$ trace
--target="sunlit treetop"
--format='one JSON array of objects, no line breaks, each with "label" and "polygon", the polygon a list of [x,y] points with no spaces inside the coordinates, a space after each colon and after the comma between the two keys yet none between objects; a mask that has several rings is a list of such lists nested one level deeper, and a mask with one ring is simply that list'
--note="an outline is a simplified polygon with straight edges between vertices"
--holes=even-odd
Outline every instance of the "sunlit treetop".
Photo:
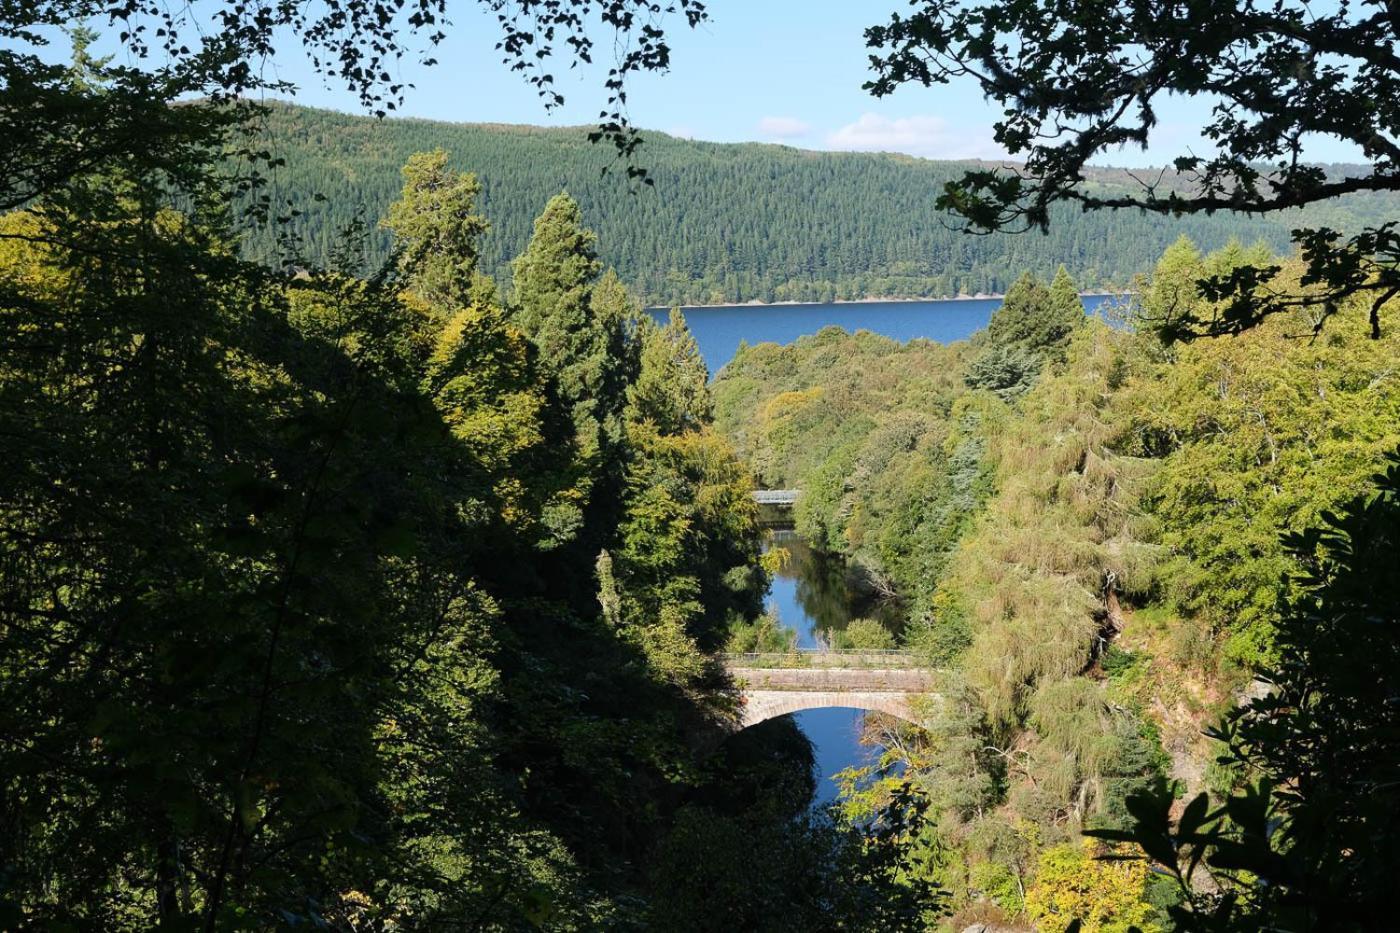
[{"label": "sunlit treetop", "polygon": [[[912,11],[866,31],[875,77],[865,87],[879,97],[910,83],[927,86],[970,77],[1005,111],[995,126],[996,141],[1022,164],[973,170],[946,186],[939,204],[960,215],[974,233],[1047,227],[1055,202],[1079,203],[1084,209],[1130,208],[1170,215],[1226,210],[1258,214],[1309,205],[1354,192],[1400,190],[1400,7],[1378,0],[1321,5],[1257,0],[1068,0],[1054,3],[1023,0],[975,5],[952,0],[919,0]],[[1200,285],[1217,303],[1213,316],[1159,322],[1168,337],[1239,332],[1273,312],[1304,304],[1319,306],[1318,327],[1353,293],[1368,292],[1372,329],[1378,335],[1381,304],[1400,293],[1400,229],[1390,223],[1346,234],[1323,226],[1293,231],[1308,267],[1306,296],[1273,289],[1277,267],[1246,267]],[[1109,160],[1122,146],[1146,146],[1158,123],[1157,108],[1169,96],[1201,97],[1211,105],[1201,133],[1216,149],[1210,156],[1182,155],[1168,168],[1141,175],[1137,192],[1106,194],[1084,184],[1086,163]],[[1354,144],[1371,163],[1370,172],[1345,173],[1305,161],[1305,148],[1318,135]]]}]

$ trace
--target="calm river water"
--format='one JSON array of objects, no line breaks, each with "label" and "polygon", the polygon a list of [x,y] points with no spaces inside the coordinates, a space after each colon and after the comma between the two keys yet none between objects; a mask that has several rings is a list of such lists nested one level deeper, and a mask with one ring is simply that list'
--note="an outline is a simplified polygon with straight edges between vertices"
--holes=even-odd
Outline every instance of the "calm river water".
[{"label": "calm river water", "polygon": [[[860,600],[848,585],[842,562],[813,552],[800,537],[790,530],[776,529],[770,532],[770,546],[786,547],[791,556],[788,566],[773,579],[769,594],[769,607],[785,626],[796,631],[799,648],[816,648],[828,642],[832,633],[841,630],[853,617],[881,615],[879,606],[860,605]],[[845,768],[866,763],[880,751],[859,744],[864,714],[856,709],[833,708],[806,711],[794,714],[799,727],[814,745],[818,778],[815,805],[823,805],[835,799],[838,788],[832,777]]]},{"label": "calm river water", "polygon": [[[713,375],[733,358],[742,340],[750,344],[765,342],[787,343],[835,324],[850,332],[864,329],[903,341],[923,337],[945,343],[965,338],[985,326],[1001,299],[777,305],[767,306],[748,305],[684,308],[686,320]],[[773,544],[788,548],[793,558],[788,568],[774,579],[768,598],[783,624],[796,630],[801,648],[817,647],[831,631],[845,627],[857,606],[865,616],[875,614],[870,606],[859,606],[859,597],[851,591],[839,562],[816,555],[791,531],[773,531]],[[816,805],[832,802],[838,792],[832,776],[845,768],[865,763],[879,751],[858,744],[864,715],[855,709],[824,709],[795,714],[796,722],[814,744],[819,775]],[[1097,295],[1084,298],[1087,311],[1096,312],[1112,298]],[[664,323],[667,311],[653,308],[652,315]]]}]

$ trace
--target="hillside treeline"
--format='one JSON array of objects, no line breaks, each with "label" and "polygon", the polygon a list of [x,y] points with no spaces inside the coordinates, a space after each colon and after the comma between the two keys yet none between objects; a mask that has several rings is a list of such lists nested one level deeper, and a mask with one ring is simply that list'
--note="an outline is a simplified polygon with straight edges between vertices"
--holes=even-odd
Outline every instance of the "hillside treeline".
[{"label": "hillside treeline", "polygon": [[[1080,830],[1129,828],[1131,797],[1166,783],[1180,798],[1203,791],[1216,803],[1252,789],[1258,771],[1215,763],[1225,748],[1201,732],[1234,707],[1253,676],[1299,649],[1278,634],[1298,600],[1311,549],[1286,543],[1366,494],[1400,439],[1400,387],[1393,308],[1387,310],[1384,339],[1369,340],[1363,313],[1341,316],[1316,337],[1308,316],[1279,317],[1238,337],[1163,346],[1149,324],[1199,298],[1197,279],[1274,258],[1233,244],[1206,255],[1184,238],[1165,251],[1131,307],[1119,308],[1111,321],[1085,317],[1064,270],[1049,284],[1028,275],[1017,282],[985,332],[947,347],[829,329],[785,347],[762,345],[743,348],[715,385],[718,423],[750,460],[762,484],[801,489],[796,527],[817,546],[844,557],[854,582],[903,604],[906,644],[946,670],[941,700],[923,712],[920,728],[874,717],[869,732],[886,750],[878,765],[848,773],[844,805],[855,817],[874,813],[911,778],[938,815],[924,831],[903,841],[910,858],[945,889],[963,922],[1029,920],[1055,930],[1078,918],[1087,930],[1164,929],[1181,894],[1167,873],[1149,874],[1142,862],[1098,861],[1105,851],[1079,839]],[[1281,759],[1289,748],[1272,706],[1256,740]],[[1339,687],[1308,681],[1323,697]]]},{"label": "hillside treeline", "polygon": [[[278,240],[289,232],[315,262],[331,255],[345,227],[359,218],[371,226],[397,194],[397,171],[411,153],[443,147],[452,153],[454,167],[475,173],[482,182],[481,203],[492,224],[481,240],[483,270],[500,278],[526,243],[538,205],[563,189],[576,199],[600,236],[601,257],[650,305],[885,297],[935,297],[1004,292],[1023,270],[1047,276],[1063,263],[1082,287],[1125,286],[1181,234],[1213,249],[1234,238],[1282,249],[1303,217],[1345,230],[1395,214],[1400,204],[1393,196],[1349,197],[1307,213],[1287,212],[1265,219],[1224,214],[1166,219],[1129,212],[1086,213],[1067,206],[1056,210],[1049,234],[965,236],[933,205],[938,192],[968,166],[893,155],[813,152],[772,145],[703,143],[648,132],[638,156],[655,186],[631,185],[611,148],[589,144],[586,130],[371,119],[286,105],[272,105],[258,143],[283,159],[268,190],[280,206],[301,212],[288,225],[257,228],[247,240],[251,256],[270,262],[282,257]],[[391,246],[387,233],[374,232],[366,242],[369,264],[382,260]],[[1112,189],[1134,183],[1124,172],[1101,170],[1088,183]]]}]

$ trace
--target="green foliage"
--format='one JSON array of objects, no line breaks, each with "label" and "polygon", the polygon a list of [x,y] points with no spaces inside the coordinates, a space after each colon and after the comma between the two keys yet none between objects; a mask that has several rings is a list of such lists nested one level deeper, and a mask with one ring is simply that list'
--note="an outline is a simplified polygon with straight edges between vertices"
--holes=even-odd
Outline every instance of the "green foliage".
[{"label": "green foliage", "polygon": [[1060,265],[1053,286],[1049,287],[1029,273],[1023,274],[1008,290],[1002,304],[993,314],[986,330],[987,339],[992,345],[1004,348],[1016,348],[1051,359],[1061,357],[1071,335],[1084,317],[1083,307],[1073,283],[1064,267]]},{"label": "green foliage", "polygon": [[[217,190],[198,191],[175,213],[171,178],[155,168],[80,179],[24,212],[0,217],[0,315],[15,338],[0,348],[0,423],[5,434],[0,500],[0,796],[4,823],[0,912],[6,925],[76,925],[96,928],[453,925],[590,929],[635,921],[645,876],[634,855],[660,836],[673,785],[694,780],[687,735],[715,697],[704,647],[724,642],[729,624],[756,616],[765,582],[748,474],[704,424],[674,435],[620,431],[627,370],[614,376],[619,457],[609,461],[584,450],[562,384],[577,375],[584,392],[606,384],[587,364],[627,359],[610,348],[558,370],[548,366],[476,273],[472,184],[430,157],[414,161],[392,222],[404,262],[369,279],[309,268],[288,276],[238,260],[223,235]],[[578,312],[612,339],[634,312],[605,280],[549,305],[535,288],[535,307]],[[579,546],[586,492],[613,483],[617,520],[591,526],[604,551]],[[527,282],[554,284],[540,249],[529,257]],[[578,334],[540,315],[539,334]]]},{"label": "green foliage", "polygon": [[[1082,287],[1097,288],[1127,284],[1181,234],[1214,249],[1233,237],[1284,249],[1295,218],[1260,219],[1226,212],[1173,219],[1143,218],[1134,212],[1086,213],[1069,206],[1053,211],[1055,223],[1048,235],[968,237],[950,229],[933,196],[967,165],[877,154],[810,152],[769,145],[704,143],[644,132],[637,159],[655,185],[639,188],[617,171],[614,153],[588,142],[585,130],[371,119],[271,103],[258,144],[287,162],[278,169],[279,189],[301,213],[288,226],[316,259],[330,255],[339,230],[357,215],[378,217],[397,194],[399,168],[412,153],[445,148],[479,176],[482,204],[494,224],[482,243],[482,270],[506,282],[511,258],[522,252],[541,204],[566,187],[600,235],[600,255],[651,307],[726,302],[954,296],[1005,292],[1025,269],[1048,281],[1062,262]],[[1395,196],[1377,193],[1302,213],[1341,230],[1383,222],[1397,213]],[[1104,191],[1130,193],[1138,183],[1125,171],[1089,168],[1085,174]],[[250,255],[269,261],[282,255],[274,232],[258,230],[249,238]],[[386,237],[369,242],[371,263],[389,255]]]},{"label": "green foliage", "polygon": [[[708,430],[668,437],[643,424],[631,431],[631,444],[638,455],[628,470],[625,515],[618,530],[620,543],[614,555],[618,587],[623,597],[621,619],[640,632],[667,632],[673,651],[691,640],[709,652],[724,644],[729,624],[758,615],[768,578],[758,563],[759,539],[751,480],[723,440]],[[695,655],[696,674],[703,670],[703,656]]]},{"label": "green foliage", "polygon": [[895,648],[895,635],[877,619],[858,618],[850,621],[844,629],[840,631],[832,646],[841,649],[859,649],[878,650]]},{"label": "green foliage", "polygon": [[[599,257],[612,259],[650,295],[784,298],[1001,289],[1010,270],[1064,258],[1087,283],[1143,269],[1166,226],[1088,216],[1038,249],[946,238],[914,196],[948,167],[883,156],[818,155],[652,139],[667,203],[624,197],[570,132],[396,125],[372,139],[355,119],[274,106],[260,130],[278,152],[336,154],[279,175],[307,212],[256,233],[245,254],[270,259],[304,232],[312,260],[265,266],[239,258],[228,221],[240,205],[270,220],[268,181],[247,169],[277,160],[236,133],[250,110],[227,96],[262,84],[248,62],[272,31],[298,25],[374,101],[393,19],[332,2],[323,21],[290,4],[268,13],[226,6],[216,55],[171,46],[154,74],[93,58],[79,29],[72,64],[45,64],[40,33],[81,13],[70,3],[22,5],[0,16],[0,125],[9,146],[0,199],[0,427],[0,925],[63,928],[335,928],[918,927],[936,919],[935,884],[1052,922],[1148,926],[1158,903],[1184,925],[1372,928],[1388,919],[1385,882],[1395,875],[1394,564],[1399,467],[1346,520],[1327,517],[1397,439],[1390,345],[1336,329],[1308,344],[1347,289],[1391,289],[1392,200],[1353,201],[1328,210],[1370,229],[1346,246],[1315,226],[1301,265],[1232,243],[1207,258],[1178,242],[1143,291],[1144,320],[1239,329],[1267,287],[1325,313],[1281,319],[1236,341],[1166,349],[1083,318],[1069,273],[1018,280],[987,336],[951,349],[828,330],[790,348],[748,347],[711,396],[682,318],[656,329]],[[811,793],[811,748],[784,722],[707,770],[689,750],[693,728],[727,700],[710,651],[777,640],[772,622],[756,622],[765,582],[749,468],[709,422],[712,409],[765,481],[803,487],[798,527],[888,605],[906,600],[909,642],[953,671],[915,715],[927,729],[873,721],[887,754],[851,780],[843,823],[795,819]],[[1220,809],[1198,797],[1171,827],[1167,801],[1142,794],[1167,768],[1156,725],[1115,694],[1152,665],[1103,652],[1129,622],[1119,599],[1157,599],[1181,616],[1170,636],[1200,658],[1276,662],[1273,693],[1253,700],[1221,727]],[[1098,862],[1060,842],[1084,822],[1138,843],[1181,883],[1206,855],[1219,896],[1180,884],[1180,905],[1141,884],[1141,863]],[[529,23],[570,27],[567,3],[505,24],[513,56],[535,43]],[[450,170],[444,152],[410,156],[433,133],[463,141],[482,178]],[[1200,235],[1281,236],[1273,223],[1221,217],[1190,222]],[[172,13],[141,1],[117,11],[136,47]],[[528,219],[566,174],[606,234],[601,246],[568,196],[552,197],[526,243]],[[651,29],[608,84],[667,58]],[[845,634],[856,645],[888,644],[884,627],[858,619]],[[346,219],[384,214],[384,234],[356,241]],[[519,249],[508,307],[489,278]],[[1094,196],[1117,198],[1125,177],[1093,171]],[[1302,565],[1307,573],[1280,611],[1280,577]],[[1283,181],[1320,185],[1332,175],[1306,168]],[[1280,548],[1275,530],[1323,525]],[[368,274],[353,256],[397,259]],[[227,106],[170,102],[212,93]]]},{"label": "green foliage", "polygon": [[[993,886],[1004,910],[1027,904],[1008,895],[1008,883],[1033,884],[1035,854],[1085,826],[1115,830],[1134,822],[1130,801],[1174,774],[1230,792],[1247,779],[1240,767],[1202,766],[1176,737],[1169,757],[1160,735],[1213,703],[1224,705],[1239,674],[1214,680],[1221,695],[1186,712],[1178,695],[1157,693],[1173,676],[1255,665],[1272,657],[1279,603],[1298,560],[1277,542],[1278,529],[1303,527],[1359,489],[1380,452],[1396,443],[1391,343],[1337,327],[1316,342],[1293,339],[1311,328],[1306,319],[1278,319],[1232,340],[1164,347],[1148,334],[1052,311],[1074,293],[1067,275],[1050,288],[1024,278],[989,332],[947,349],[828,330],[787,347],[746,346],[715,383],[719,422],[751,457],[765,484],[803,488],[796,515],[799,532],[904,600],[904,642],[950,672],[941,694],[957,700],[920,713],[923,729],[878,728],[887,758],[847,776],[844,805],[855,819],[877,814],[898,770],[928,793],[939,821],[931,840],[909,841],[960,906],[973,904]],[[1268,258],[1263,248],[1232,244],[1207,256],[1185,239],[1171,246],[1139,294],[1143,318],[1201,302],[1194,281]],[[1011,386],[994,379],[999,350],[1033,361]],[[1160,918],[1174,897],[1158,884],[1143,916]],[[1132,637],[1132,652],[1114,642],[1125,634]]]},{"label": "green foliage", "polygon": [[[974,167],[944,186],[938,205],[960,215],[974,232],[1059,228],[1065,206],[1179,218],[1228,210],[1275,216],[1311,207],[1325,213],[1347,194],[1396,190],[1400,174],[1400,84],[1396,60],[1374,50],[1393,48],[1400,36],[1400,22],[1384,3],[1340,4],[1319,12],[1302,5],[1259,0],[1163,8],[1146,1],[1093,0],[1074,6],[926,3],[865,31],[876,78],[865,86],[880,97],[909,82],[924,85],[970,78],[1004,110],[994,138],[1021,162],[1014,167]],[[1304,281],[1317,288],[1296,290],[1276,262],[1246,263],[1199,281],[1198,292],[1216,301],[1161,321],[1168,336],[1239,334],[1271,315],[1311,307],[1316,327],[1340,311],[1359,311],[1375,340],[1381,336],[1380,309],[1400,292],[1400,229],[1387,217],[1366,226],[1319,221],[1315,216],[1299,220],[1291,236],[1306,267]],[[1210,156],[1183,154],[1166,169],[1123,190],[1109,190],[1086,176],[1084,167],[1131,144],[1147,150],[1159,125],[1158,101],[1175,96],[1202,100],[1200,136],[1214,141]],[[1304,140],[1328,137],[1360,150],[1370,164],[1357,171],[1306,161]],[[1223,97],[1232,103],[1224,108],[1206,103]]]},{"label": "green foliage", "polygon": [[1106,408],[1112,397],[1109,384],[1124,336],[1094,322],[1079,330],[1064,370],[1044,377],[1024,399],[1022,415],[997,438],[997,495],[975,528],[961,541],[948,585],[951,599],[972,609],[973,644],[968,653],[968,672],[996,722],[1016,724],[1038,687],[1077,675],[1091,656],[1102,622],[1100,613],[1104,591],[1143,591],[1150,582],[1150,551],[1141,538],[1144,530],[1135,499],[1149,466],[1113,452],[1117,431]]},{"label": "green foliage", "polygon": [[[111,221],[47,212],[8,219],[50,243],[83,242],[114,258],[97,264],[56,247],[23,247],[4,264],[5,316],[31,340],[10,347],[0,368],[7,431],[6,534],[5,719],[0,728],[10,738],[4,792],[15,821],[4,859],[16,872],[4,896],[25,915],[127,929],[198,916],[223,926],[236,918],[308,917],[308,897],[325,897],[330,910],[354,892],[408,884],[401,894],[374,894],[372,913],[414,911],[439,888],[441,864],[423,857],[458,833],[433,821],[382,821],[390,788],[411,797],[418,786],[390,779],[390,762],[460,789],[452,805],[496,838],[469,850],[483,872],[443,908],[447,915],[479,909],[491,872],[527,886],[536,868],[516,849],[533,830],[497,803],[479,712],[494,694],[493,633],[500,609],[471,579],[507,541],[498,520],[472,527],[443,514],[442,506],[489,498],[501,465],[458,446],[418,387],[425,374],[434,323],[387,290],[329,274],[284,285],[233,262],[194,224],[165,213]],[[431,765],[416,742],[387,753],[381,731],[421,717],[453,754]],[[57,677],[46,673],[61,657],[84,658]],[[41,332],[59,339],[59,348],[30,342]],[[522,906],[512,898],[497,909],[508,917]],[[444,551],[462,555],[455,566],[435,558]],[[32,284],[64,279],[61,293]],[[142,276],[113,274],[134,261]]]},{"label": "green foliage", "polygon": [[1003,346],[994,344],[968,363],[965,381],[969,387],[989,390],[1004,400],[1012,400],[1024,393],[1031,385],[1044,362],[1040,356],[1017,345]]},{"label": "green foliage", "polygon": [[638,347],[635,320],[641,315],[614,274],[600,276],[601,266],[595,254],[596,235],[585,226],[577,203],[564,193],[553,196],[535,222],[528,248],[513,262],[514,286],[507,309],[507,320],[524,332],[534,347],[539,367],[549,375],[551,391],[572,421],[578,455],[575,502],[561,502],[553,523],[570,527],[577,522],[576,556],[591,561],[600,549],[607,548],[623,515],[629,440],[623,416],[630,385],[638,375]]},{"label": "green foliage", "polygon": [[679,309],[672,308],[666,326],[658,328],[650,316],[638,316],[640,333],[641,353],[638,377],[628,390],[628,418],[632,421],[649,421],[663,434],[675,434],[710,423],[713,419],[713,403],[708,386],[709,374],[697,345]]},{"label": "green foliage", "polygon": [[1061,264],[1050,287],[1027,272],[1009,288],[1001,306],[993,313],[985,333],[985,350],[968,364],[965,380],[969,387],[987,389],[1004,399],[1013,399],[1025,392],[1047,362],[1062,363],[1071,335],[1084,321],[1084,308],[1073,281]]},{"label": "green foliage", "polygon": [[[1171,909],[1174,923],[1182,929],[1235,930],[1267,928],[1363,930],[1385,925],[1392,912],[1388,887],[1400,863],[1395,834],[1397,746],[1397,712],[1395,702],[1397,578],[1393,568],[1400,535],[1400,460],[1376,479],[1377,493],[1352,500],[1341,517],[1329,513],[1320,527],[1288,535],[1287,546],[1306,569],[1280,623],[1278,666],[1265,675],[1269,690],[1228,715],[1213,734],[1224,743],[1223,761],[1249,777],[1214,810],[1204,793],[1193,800],[1174,823],[1169,816],[1170,796],[1145,792],[1128,801],[1134,820],[1130,830],[1095,834],[1132,843],[1178,881],[1184,903]],[[1198,870],[1212,876],[1214,895],[1191,880]]]},{"label": "green foliage", "polygon": [[473,175],[452,172],[446,168],[447,153],[441,149],[411,156],[402,171],[404,183],[400,199],[392,204],[380,225],[394,233],[399,268],[413,289],[432,305],[465,307],[472,304],[472,285],[479,261],[479,240],[489,227],[484,218],[474,212],[481,186]]},{"label": "green foliage", "polygon": [[1103,770],[1098,811],[1086,822],[1091,826],[1114,827],[1126,826],[1130,821],[1127,800],[1135,795],[1160,786],[1165,780],[1172,761],[1162,746],[1159,731],[1154,722],[1145,716],[1117,710],[1112,723],[1113,748],[1112,757]]},{"label": "green foliage", "polygon": [[618,385],[610,370],[627,363],[609,352],[620,340],[610,329],[620,331],[625,324],[617,314],[599,315],[592,307],[593,289],[602,267],[595,255],[596,235],[583,227],[580,208],[566,193],[554,196],[535,222],[533,235],[525,251],[513,262],[514,284],[510,306],[510,318],[533,342],[544,365],[552,370],[560,397],[572,414],[585,450],[591,451],[602,445],[605,422],[620,417],[622,397],[603,395],[602,387]]},{"label": "green foliage", "polygon": [[797,530],[816,548],[844,556],[874,594],[887,596],[896,590],[910,602],[914,620],[924,621],[955,542],[989,488],[983,457],[986,423],[997,416],[986,400],[960,399],[963,349],[916,341],[904,346],[865,331],[851,336],[831,327],[786,347],[761,345],[743,348],[715,382],[716,422],[754,465],[763,485],[803,489],[795,511]]},{"label": "green foliage", "polygon": [[731,626],[725,651],[735,653],[764,652],[789,652],[797,650],[797,634],[795,629],[785,627],[773,614],[766,614],[748,623],[737,623]]},{"label": "green foliage", "polygon": [[[1195,615],[1226,639],[1225,657],[1250,667],[1270,660],[1280,581],[1295,565],[1279,542],[1279,532],[1315,525],[1322,514],[1360,492],[1379,457],[1400,442],[1400,387],[1393,378],[1396,337],[1372,341],[1361,326],[1336,326],[1318,340],[1297,340],[1311,325],[1297,317],[1275,317],[1265,325],[1231,340],[1199,341],[1178,349],[1143,374],[1123,403],[1132,412],[1129,449],[1164,461],[1148,492],[1148,505],[1161,520],[1161,543],[1170,554],[1163,569],[1164,595],[1179,612]],[[1182,301],[1200,303],[1182,284],[1208,272],[1257,260],[1239,247],[1203,258],[1183,242],[1167,253],[1144,300],[1144,314],[1157,314]]]},{"label": "green foliage", "polygon": [[1078,928],[1086,933],[1153,933],[1161,928],[1150,922],[1154,909],[1145,899],[1147,868],[1139,862],[1098,860],[1086,846],[1069,843],[1045,850],[1040,859],[1035,883],[1026,894],[1026,913],[1041,926],[1050,929],[1069,928],[1071,921],[1079,921]]}]

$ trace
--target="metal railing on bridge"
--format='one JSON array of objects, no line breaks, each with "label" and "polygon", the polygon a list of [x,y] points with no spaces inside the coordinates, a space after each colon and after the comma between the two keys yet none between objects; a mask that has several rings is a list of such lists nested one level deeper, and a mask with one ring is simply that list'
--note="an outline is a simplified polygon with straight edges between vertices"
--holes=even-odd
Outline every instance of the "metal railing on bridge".
[{"label": "metal railing on bridge", "polygon": [[765,489],[753,491],[753,498],[759,505],[782,506],[790,506],[794,505],[801,491],[794,489]]}]

